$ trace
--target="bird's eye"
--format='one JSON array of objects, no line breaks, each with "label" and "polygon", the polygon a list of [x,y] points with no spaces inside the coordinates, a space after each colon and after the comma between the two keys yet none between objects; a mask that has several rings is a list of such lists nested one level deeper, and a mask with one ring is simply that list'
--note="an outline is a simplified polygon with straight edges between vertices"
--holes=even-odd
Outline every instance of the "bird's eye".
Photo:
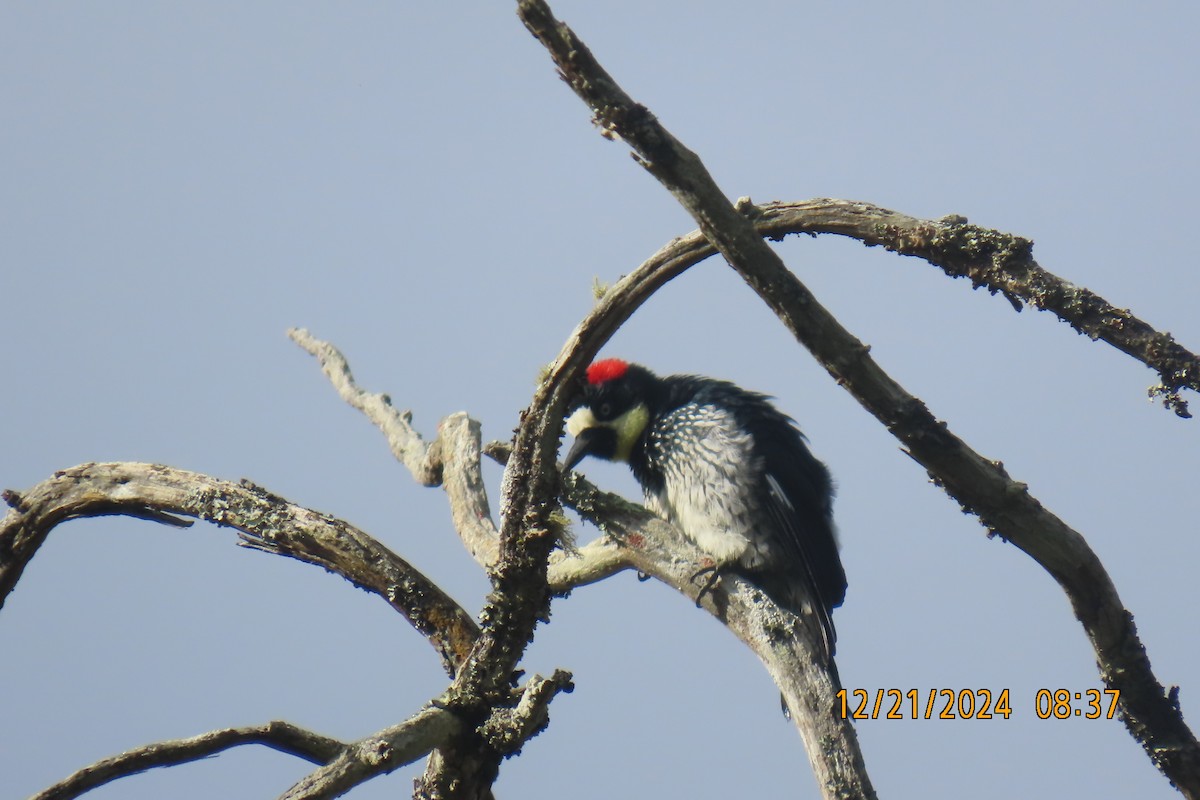
[{"label": "bird's eye", "polygon": [[602,418],[606,418],[610,416],[612,412],[612,403],[602,403],[596,411],[598,416]]}]

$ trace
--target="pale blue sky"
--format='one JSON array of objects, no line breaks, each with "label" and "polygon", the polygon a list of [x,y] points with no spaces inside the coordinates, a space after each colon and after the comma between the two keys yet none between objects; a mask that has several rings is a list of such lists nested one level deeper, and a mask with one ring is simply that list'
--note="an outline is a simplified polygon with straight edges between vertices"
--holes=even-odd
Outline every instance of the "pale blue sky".
[{"label": "pale blue sky", "polygon": [[[603,140],[507,3],[39,3],[0,4],[0,338],[6,345],[0,485],[23,489],[70,465],[93,460],[149,460],[255,483],[364,527],[477,610],[487,585],[451,530],[443,493],[416,487],[372,428],[340,400],[283,331],[298,324],[342,347],[366,388],[389,392],[429,436],[442,415],[467,409],[491,438],[507,438],[539,372],[589,305],[592,276],[612,281],[693,223],[619,145]],[[853,198],[932,218],[951,213],[1032,238],[1041,264],[1200,348],[1193,232],[1199,122],[1196,3],[1036,2],[569,2],[553,4],[621,83],[703,158],[731,199]],[[840,671],[847,688],[1011,689],[1011,720],[869,722],[857,728],[880,797],[1176,797],[1118,721],[1039,721],[1032,710],[1037,689],[1098,687],[1092,651],[1056,584],[1017,549],[987,538],[789,337],[724,265],[712,260],[674,282],[633,319],[606,351],[667,371],[711,373],[775,395],[835,474],[849,597],[837,614]],[[199,524],[185,533],[130,519],[73,522],[56,531],[0,614],[0,684],[8,687],[0,729],[0,795],[22,798],[89,762],[142,743],[279,717],[349,740],[401,719],[445,685],[434,653],[382,602],[315,568],[235,548],[231,532]],[[844,241],[803,239],[779,245],[788,264],[899,381],[1090,540],[1132,610],[1160,681],[1179,685],[1187,719],[1200,719],[1198,427],[1146,402],[1150,371],[1043,314],[1024,312],[920,263]],[[502,769],[499,797],[816,797],[808,762],[763,670],[720,626],[664,587],[623,575],[558,602],[523,665],[528,671],[574,670],[577,690],[554,701],[551,728]],[[95,798],[275,797],[309,768],[273,751],[245,747],[199,764],[138,776],[93,793]],[[412,768],[363,787],[352,798],[407,795]],[[633,497],[637,489],[621,469],[588,462],[590,476]]]}]

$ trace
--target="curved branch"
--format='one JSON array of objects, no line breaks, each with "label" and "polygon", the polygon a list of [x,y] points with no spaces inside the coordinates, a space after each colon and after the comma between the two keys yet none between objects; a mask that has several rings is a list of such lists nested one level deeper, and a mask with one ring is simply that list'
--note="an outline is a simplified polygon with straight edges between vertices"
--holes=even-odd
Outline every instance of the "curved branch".
[{"label": "curved branch", "polygon": [[881,246],[892,252],[924,259],[954,277],[968,277],[974,287],[984,287],[1007,298],[1018,311],[1025,304],[1051,312],[1089,338],[1102,340],[1157,372],[1161,383],[1149,390],[1180,417],[1191,417],[1180,391],[1185,388],[1200,392],[1200,357],[1179,345],[1169,333],[1158,331],[1126,309],[1118,308],[1086,288],[1075,285],[1041,268],[1032,256],[1032,242],[1021,237],[969,224],[963,216],[949,216],[936,221],[919,219],[868,204],[841,200],[817,199],[802,202],[765,204],[757,207],[739,201],[738,210],[751,218],[759,234],[776,240],[793,233],[834,233],[859,240],[869,246]]},{"label": "curved branch", "polygon": [[241,745],[258,744],[320,764],[327,763],[347,747],[343,742],[317,734],[284,721],[272,721],[263,725],[221,729],[192,737],[149,744],[97,762],[78,771],[62,781],[32,796],[29,800],[70,800],[109,782],[154,768],[172,766],[202,759]]},{"label": "curved branch", "polygon": [[135,463],[85,464],[56,473],[54,477],[21,494],[6,492],[4,498],[13,507],[0,523],[0,606],[51,530],[64,521],[84,517],[118,514],[157,519],[174,513],[238,529],[242,545],[324,567],[361,588],[381,596],[425,635],[441,656],[445,668],[452,676],[472,646],[479,631],[472,618],[434,583],[363,531],[331,516],[295,505],[249,482],[233,483],[198,473],[158,465]]},{"label": "curved branch", "polygon": [[[13,508],[0,523],[0,585],[12,586],[52,528],[65,520],[102,514],[121,514],[180,523],[175,513],[238,529],[243,545],[320,565],[385,598],[436,645],[451,676],[458,675],[480,633],[470,617],[423,575],[361,531],[337,519],[292,504],[248,482],[234,483],[160,465],[116,463],[83,465],[68,470],[22,494],[5,493]],[[454,694],[403,722],[348,746],[279,722],[259,728],[221,730],[193,739],[151,745],[90,766],[43,794],[47,797],[71,797],[115,778],[148,768],[199,758],[237,744],[257,741],[307,758],[323,765],[286,793],[285,798],[331,798],[377,775],[389,772],[467,735],[480,738],[497,758],[518,748],[545,725],[547,704],[557,692],[570,690],[570,674],[558,672],[550,679],[536,679],[522,692],[505,691],[489,697],[488,713],[469,726],[452,707]],[[474,439],[475,459],[478,463],[478,429],[463,416],[450,419],[448,427],[461,429],[468,440]]]},{"label": "curved branch", "polygon": [[984,525],[1027,552],[1053,576],[1067,594],[1096,651],[1102,679],[1110,688],[1119,689],[1124,723],[1158,768],[1189,797],[1200,797],[1200,746],[1183,720],[1177,703],[1156,679],[1132,621],[1103,566],[1083,537],[1041,506],[1020,483],[1012,481],[999,462],[986,460],[954,435],[918,400],[897,384],[869,357],[867,348],[842,327],[785,266],[745,215],[730,205],[698,158],[666,131],[646,108],[633,102],[595,60],[587,48],[566,25],[558,22],[542,0],[519,0],[519,13],[526,25],[549,51],[565,80],[590,107],[605,135],[617,135],[634,148],[637,158],[693,216],[704,235],[774,311],[796,337],[848,391],[907,447],[908,451],[963,508],[978,515]]},{"label": "curved branch", "polygon": [[[868,246],[881,246],[890,251],[925,260],[954,277],[969,277],[973,284],[1004,295],[1019,309],[1023,302],[1051,312],[1083,334],[1106,342],[1157,372],[1162,382],[1149,390],[1181,417],[1190,417],[1186,403],[1177,393],[1185,387],[1200,392],[1200,357],[1179,345],[1168,332],[1160,331],[1090,291],[1043,270],[1032,258],[1029,240],[968,224],[963,217],[924,220],[862,202],[822,198],[812,200],[768,203],[758,206],[739,200],[738,210],[748,218],[760,236],[776,240],[795,234],[833,234],[855,239]],[[719,252],[698,229],[672,240],[609,290],[597,308],[604,313],[585,322],[576,332],[577,338],[609,337],[654,291],[695,264]]]}]

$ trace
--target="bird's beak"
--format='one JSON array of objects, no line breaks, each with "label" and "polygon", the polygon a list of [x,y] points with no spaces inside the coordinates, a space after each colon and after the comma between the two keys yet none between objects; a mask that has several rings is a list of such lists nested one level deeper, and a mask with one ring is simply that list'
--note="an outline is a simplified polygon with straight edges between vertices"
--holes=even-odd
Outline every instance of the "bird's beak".
[{"label": "bird's beak", "polygon": [[574,442],[565,459],[565,466],[567,470],[572,470],[581,461],[591,453],[598,437],[607,431],[603,428],[592,427],[584,429],[577,434]]}]

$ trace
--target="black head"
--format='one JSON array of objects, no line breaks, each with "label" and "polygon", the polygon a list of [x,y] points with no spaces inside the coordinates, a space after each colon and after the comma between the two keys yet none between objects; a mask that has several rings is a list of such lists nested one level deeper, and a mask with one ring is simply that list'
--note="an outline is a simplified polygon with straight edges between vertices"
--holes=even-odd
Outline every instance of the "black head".
[{"label": "black head", "polygon": [[634,446],[643,433],[650,418],[650,401],[658,380],[654,374],[642,367],[616,359],[605,359],[594,363],[587,369],[587,382],[567,421],[567,431],[576,439],[566,459],[566,467],[571,469],[589,455],[608,460],[627,461]]}]

